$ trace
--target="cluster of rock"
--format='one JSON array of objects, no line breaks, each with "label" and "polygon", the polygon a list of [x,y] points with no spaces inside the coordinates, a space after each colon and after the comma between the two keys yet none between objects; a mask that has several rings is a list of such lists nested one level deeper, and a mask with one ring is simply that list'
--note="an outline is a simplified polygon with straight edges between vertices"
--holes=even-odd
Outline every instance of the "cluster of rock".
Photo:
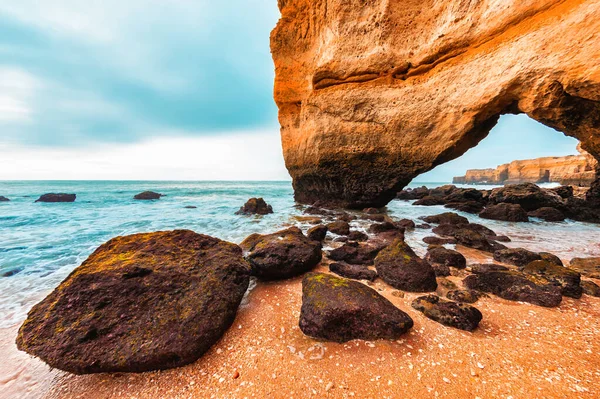
[{"label": "cluster of rock", "polygon": [[[468,331],[476,329],[484,314],[472,305],[487,292],[509,300],[529,302],[541,306],[559,306],[563,296],[578,298],[583,294],[600,295],[600,287],[591,281],[581,281],[581,275],[600,278],[600,259],[574,259],[568,269],[555,255],[505,247],[497,241],[508,239],[453,212],[423,218],[440,238],[492,253],[498,264],[468,265],[463,254],[439,245],[431,245],[423,259],[404,241],[405,231],[416,227],[413,220],[395,221],[377,210],[368,210],[359,217],[372,221],[367,233],[352,229],[350,222],[357,216],[312,207],[307,210],[328,220],[310,228],[306,235],[296,226],[271,234],[253,234],[237,245],[186,230],[150,233],[114,238],[100,247],[46,298],[32,309],[18,332],[17,348],[39,357],[53,367],[77,374],[108,372],[138,372],[176,367],[195,361],[211,347],[232,324],[251,277],[264,281],[287,279],[307,273],[302,280],[302,304],[299,321],[300,328],[307,336],[339,342],[355,339],[396,339],[413,327],[412,318],[376,291],[358,280],[370,282],[378,278],[397,290],[425,294],[414,299],[410,305],[425,316],[444,325]],[[448,275],[463,276],[463,289],[443,277]],[[331,274],[310,272],[321,263],[328,265]],[[323,253],[323,241],[339,246]],[[439,297],[440,287],[447,298]]]},{"label": "cluster of rock", "polygon": [[472,188],[458,188],[452,184],[432,189],[424,187],[404,190],[397,194],[397,199],[408,200],[417,200],[412,204],[425,206],[440,205],[464,212],[476,214],[483,218],[496,220],[516,222],[527,222],[531,218],[537,218],[551,222],[558,222],[569,218],[575,220],[596,223],[600,223],[600,184],[593,184],[586,194],[584,198],[576,196],[571,186],[562,186],[550,189],[542,188],[532,183],[513,184],[491,190],[479,190]]}]

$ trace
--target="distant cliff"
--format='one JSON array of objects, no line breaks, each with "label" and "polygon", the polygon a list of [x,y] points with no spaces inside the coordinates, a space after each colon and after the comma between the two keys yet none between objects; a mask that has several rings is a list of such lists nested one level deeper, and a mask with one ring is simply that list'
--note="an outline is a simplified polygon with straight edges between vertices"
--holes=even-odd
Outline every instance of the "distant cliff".
[{"label": "distant cliff", "polygon": [[588,186],[595,180],[595,170],[598,166],[597,161],[587,153],[578,147],[581,155],[576,155],[560,157],[546,157],[529,160],[519,160],[506,164],[501,165],[494,169],[476,169],[468,170],[465,176],[455,177],[452,183],[459,184],[512,184],[528,182],[536,183],[555,182],[567,185]]}]

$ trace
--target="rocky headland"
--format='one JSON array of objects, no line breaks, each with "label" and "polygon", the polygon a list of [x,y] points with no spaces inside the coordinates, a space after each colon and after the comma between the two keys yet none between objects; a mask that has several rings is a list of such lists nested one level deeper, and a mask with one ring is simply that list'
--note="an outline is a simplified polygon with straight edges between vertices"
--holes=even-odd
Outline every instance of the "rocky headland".
[{"label": "rocky headland", "polygon": [[583,149],[596,159],[600,157],[600,64],[600,50],[597,35],[600,30],[600,1],[552,0],[525,2],[515,0],[482,2],[452,1],[399,2],[286,0],[278,2],[282,16],[271,36],[271,47],[276,69],[275,89],[285,161],[293,180],[296,199],[304,203],[318,202],[353,208],[384,205],[415,177],[463,154],[486,137],[503,113],[521,113],[580,141]]},{"label": "rocky headland", "polygon": [[519,160],[490,169],[469,169],[464,176],[454,177],[453,184],[487,184],[494,185],[526,183],[560,183],[561,185],[590,186],[596,178],[596,171],[599,163],[588,153],[577,147],[581,154],[561,157],[546,157],[528,160]]}]

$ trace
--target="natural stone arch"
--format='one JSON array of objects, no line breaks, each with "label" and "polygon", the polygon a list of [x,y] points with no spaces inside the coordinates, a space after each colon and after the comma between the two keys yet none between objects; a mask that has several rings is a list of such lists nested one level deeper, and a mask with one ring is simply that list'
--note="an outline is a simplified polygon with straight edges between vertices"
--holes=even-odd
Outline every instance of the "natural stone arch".
[{"label": "natural stone arch", "polygon": [[600,18],[600,0],[550,0],[540,1],[494,0],[414,1],[386,0],[279,0],[282,17],[272,35],[271,42],[276,69],[275,98],[280,111],[279,116],[286,165],[293,178],[296,200],[308,203],[317,201],[354,208],[385,205],[404,186],[416,176],[463,154],[484,139],[503,113],[521,113],[579,140],[583,149],[600,159]]}]

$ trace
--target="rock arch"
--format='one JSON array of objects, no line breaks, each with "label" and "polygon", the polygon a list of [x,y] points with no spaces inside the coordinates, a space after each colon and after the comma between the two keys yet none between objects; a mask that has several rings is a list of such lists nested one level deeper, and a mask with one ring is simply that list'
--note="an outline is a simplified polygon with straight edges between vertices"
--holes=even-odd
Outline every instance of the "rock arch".
[{"label": "rock arch", "polygon": [[600,159],[600,18],[600,0],[451,0],[278,0],[282,16],[271,37],[271,46],[276,68],[275,99],[278,106],[284,155],[298,201],[308,203],[318,201],[351,208],[385,205],[414,177],[463,154],[484,139],[503,113],[525,113],[532,118],[579,140],[583,148],[596,158]]}]

